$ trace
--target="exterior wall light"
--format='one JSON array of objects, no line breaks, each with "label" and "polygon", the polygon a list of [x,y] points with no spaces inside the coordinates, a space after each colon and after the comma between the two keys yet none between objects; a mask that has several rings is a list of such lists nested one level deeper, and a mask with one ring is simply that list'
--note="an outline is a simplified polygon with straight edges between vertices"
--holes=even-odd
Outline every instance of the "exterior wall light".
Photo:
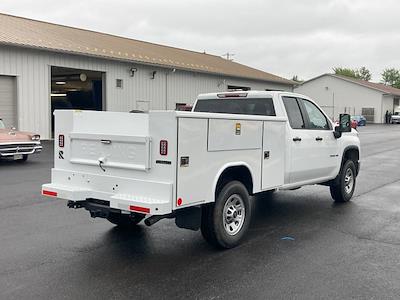
[{"label": "exterior wall light", "polygon": [[135,73],[136,71],[137,73],[137,68],[130,68],[129,72],[131,77],[134,77]]}]

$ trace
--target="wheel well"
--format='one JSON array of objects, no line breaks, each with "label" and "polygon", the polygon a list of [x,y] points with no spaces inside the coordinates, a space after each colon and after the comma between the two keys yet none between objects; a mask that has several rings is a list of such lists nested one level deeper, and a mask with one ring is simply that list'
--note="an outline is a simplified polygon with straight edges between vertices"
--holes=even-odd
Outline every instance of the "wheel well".
[{"label": "wheel well", "polygon": [[223,171],[218,180],[215,191],[215,199],[216,199],[219,193],[226,184],[231,181],[235,180],[239,181],[244,184],[250,195],[253,193],[253,182],[251,174],[249,170],[246,166],[235,166],[233,167],[229,167]]},{"label": "wheel well", "polygon": [[343,156],[342,165],[348,160],[352,160],[354,163],[356,168],[356,172],[358,173],[359,167],[359,150],[354,148],[349,148],[351,149],[346,150]]}]

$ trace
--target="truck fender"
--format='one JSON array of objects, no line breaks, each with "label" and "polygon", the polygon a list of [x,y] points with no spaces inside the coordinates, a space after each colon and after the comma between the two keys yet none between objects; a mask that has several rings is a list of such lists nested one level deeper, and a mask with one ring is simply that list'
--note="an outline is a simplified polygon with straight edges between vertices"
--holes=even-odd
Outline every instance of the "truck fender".
[{"label": "truck fender", "polygon": [[[225,164],[220,168],[215,177],[213,183],[213,189],[212,191],[214,196],[215,198],[215,195],[217,187],[218,182],[222,174],[228,169],[232,167],[244,167],[249,171],[251,178],[251,182],[254,183],[254,176],[250,166],[245,162],[241,161],[237,162],[232,162]],[[251,194],[253,193],[253,190],[252,190],[248,192]],[[213,200],[214,203],[216,199],[214,198],[214,202]]]},{"label": "truck fender", "polygon": [[356,150],[358,153],[358,162],[356,162],[356,170],[357,174],[355,175],[358,175],[360,163],[359,164],[360,154],[360,150],[358,146],[354,145],[350,145],[350,146],[345,147],[342,154],[340,169],[344,162],[346,153],[351,150]]}]

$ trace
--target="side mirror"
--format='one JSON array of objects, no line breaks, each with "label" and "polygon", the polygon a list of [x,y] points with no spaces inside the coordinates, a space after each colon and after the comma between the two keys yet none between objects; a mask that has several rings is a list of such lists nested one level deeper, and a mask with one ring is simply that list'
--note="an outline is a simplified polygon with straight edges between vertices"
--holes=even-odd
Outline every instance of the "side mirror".
[{"label": "side mirror", "polygon": [[334,134],[335,138],[340,138],[343,132],[351,132],[351,118],[349,114],[340,114],[339,121],[339,126],[336,126],[335,129]]}]

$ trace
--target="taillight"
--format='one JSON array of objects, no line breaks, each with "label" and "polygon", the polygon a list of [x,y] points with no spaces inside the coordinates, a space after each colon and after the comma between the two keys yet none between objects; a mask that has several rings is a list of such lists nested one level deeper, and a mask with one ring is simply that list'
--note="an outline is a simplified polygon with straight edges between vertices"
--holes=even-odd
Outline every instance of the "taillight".
[{"label": "taillight", "polygon": [[59,143],[59,147],[62,148],[64,147],[65,138],[64,135],[60,134],[62,135],[59,135],[59,140],[58,138]]},{"label": "taillight", "polygon": [[160,143],[160,155],[166,156],[168,153],[168,141],[166,140],[161,140]]}]

